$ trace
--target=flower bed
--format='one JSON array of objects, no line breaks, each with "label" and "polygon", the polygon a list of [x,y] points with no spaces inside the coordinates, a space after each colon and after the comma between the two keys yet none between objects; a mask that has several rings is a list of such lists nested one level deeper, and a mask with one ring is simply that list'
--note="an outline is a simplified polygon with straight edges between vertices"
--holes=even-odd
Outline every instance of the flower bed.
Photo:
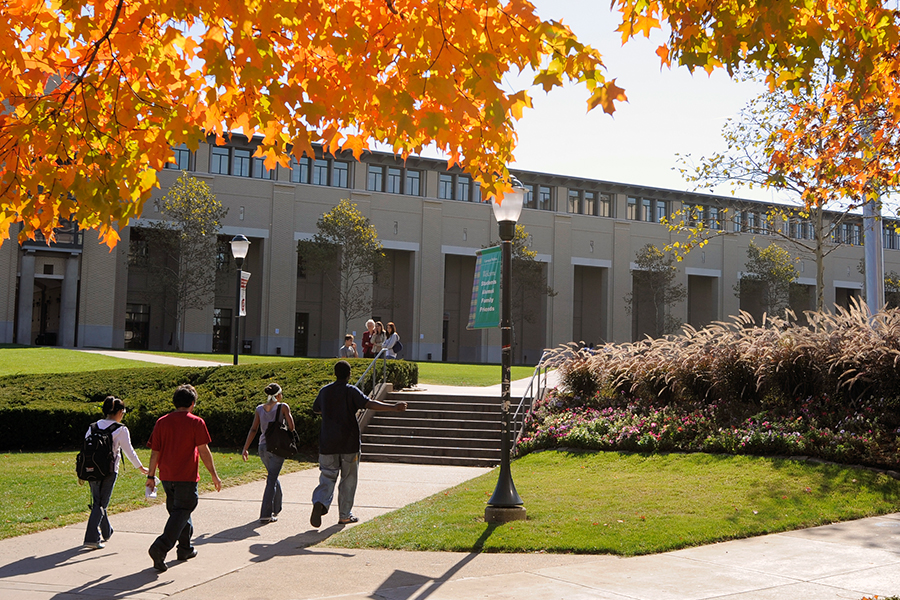
[{"label": "flower bed", "polygon": [[830,315],[807,314],[814,328],[784,320],[771,320],[757,328],[744,316],[730,324],[717,324],[701,331],[689,330],[682,336],[590,350],[569,347],[558,350],[562,385],[533,407],[517,445],[517,453],[557,447],[648,452],[680,451],[762,455],[806,456],[829,461],[899,470],[900,386],[896,386],[900,359],[900,311],[888,311],[872,324],[859,310]]}]

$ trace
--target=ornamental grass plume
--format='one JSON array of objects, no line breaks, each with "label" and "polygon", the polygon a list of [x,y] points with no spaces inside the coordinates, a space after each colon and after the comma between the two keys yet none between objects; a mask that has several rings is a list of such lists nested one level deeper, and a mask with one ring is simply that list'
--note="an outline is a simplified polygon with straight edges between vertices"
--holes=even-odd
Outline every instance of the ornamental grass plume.
[{"label": "ornamental grass plume", "polygon": [[564,445],[601,449],[706,451],[764,454],[806,454],[830,460],[894,467],[898,465],[897,437],[900,432],[900,311],[891,308],[870,319],[865,307],[856,304],[833,313],[806,312],[801,320],[788,310],[782,319],[764,315],[759,325],[745,312],[727,322],[716,322],[700,330],[687,326],[680,335],[589,349],[570,343],[549,352],[550,364],[559,367],[561,387],[531,408],[518,451]]}]

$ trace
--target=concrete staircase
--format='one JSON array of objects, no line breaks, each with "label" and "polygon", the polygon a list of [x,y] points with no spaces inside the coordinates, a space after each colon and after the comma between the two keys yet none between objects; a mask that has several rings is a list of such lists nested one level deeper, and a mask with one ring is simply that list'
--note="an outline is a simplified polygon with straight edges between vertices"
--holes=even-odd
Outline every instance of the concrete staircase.
[{"label": "concrete staircase", "polygon": [[430,394],[423,392],[390,392],[385,399],[390,402],[407,401],[408,409],[404,412],[369,411],[362,435],[362,459],[366,461],[494,467],[500,463],[501,410],[499,397],[458,396]]}]

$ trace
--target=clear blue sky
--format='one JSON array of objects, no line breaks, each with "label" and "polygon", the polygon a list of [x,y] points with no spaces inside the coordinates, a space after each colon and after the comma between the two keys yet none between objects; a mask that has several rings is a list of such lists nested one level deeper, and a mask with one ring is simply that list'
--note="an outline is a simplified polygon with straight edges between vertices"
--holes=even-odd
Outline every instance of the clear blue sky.
[{"label": "clear blue sky", "polygon": [[[642,38],[633,40],[623,47],[615,29],[618,23],[606,0],[535,0],[541,18],[561,20],[571,28],[581,40],[595,47],[603,55],[607,78],[615,78],[629,98],[611,117],[599,109],[586,113],[587,91],[582,87],[572,86],[545,94],[541,89],[533,90],[534,106],[517,125],[519,140],[514,167],[527,170],[580,176],[680,190],[693,189],[677,170],[677,154],[691,154],[695,160],[725,148],[720,131],[727,117],[736,116],[747,101],[765,89],[759,84],[734,82],[722,69],[709,76],[704,72],[689,73],[685,68],[661,69],[655,51],[663,38],[659,33],[649,40]],[[761,200],[777,200],[772,193],[761,190],[738,190],[737,196]],[[718,188],[716,194],[730,194],[730,188]],[[514,80],[514,85],[523,85],[523,80]]]}]

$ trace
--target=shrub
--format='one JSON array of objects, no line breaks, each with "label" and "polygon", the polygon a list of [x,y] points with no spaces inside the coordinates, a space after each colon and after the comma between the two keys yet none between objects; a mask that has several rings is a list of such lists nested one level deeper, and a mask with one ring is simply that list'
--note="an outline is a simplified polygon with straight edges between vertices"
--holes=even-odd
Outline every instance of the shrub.
[{"label": "shrub", "polygon": [[[267,399],[262,389],[271,381],[277,381],[283,387],[285,400],[290,406],[301,441],[310,448],[318,442],[319,417],[312,412],[312,404],[320,388],[333,380],[334,359],[202,368],[165,367],[131,370],[127,369],[56,375],[19,375],[0,379],[0,446],[5,450],[43,450],[73,448],[79,445],[89,425],[101,417],[100,405],[107,394],[124,398],[128,411],[122,421],[129,427],[134,445],[146,443],[157,419],[172,410],[171,397],[175,388],[182,383],[189,383],[197,388],[199,397],[195,413],[204,418],[216,447],[239,447],[243,445],[252,420],[254,407]],[[398,389],[417,384],[417,364],[405,361],[387,361],[387,379]],[[371,360],[355,359],[351,361],[355,378],[362,374]],[[371,382],[365,382],[363,391],[370,392]]]},{"label": "shrub", "polygon": [[830,460],[896,468],[900,465],[897,447],[900,420],[900,310],[889,310],[870,320],[864,308],[857,307],[832,313],[806,313],[809,325],[800,325],[790,312],[785,319],[768,319],[758,326],[746,312],[728,323],[716,323],[699,331],[686,326],[684,334],[630,344],[607,345],[590,352],[568,344],[549,354],[551,363],[559,366],[563,387],[533,407],[519,442],[519,452],[561,445],[600,449],[651,451],[671,450],[766,454],[804,454]]}]

